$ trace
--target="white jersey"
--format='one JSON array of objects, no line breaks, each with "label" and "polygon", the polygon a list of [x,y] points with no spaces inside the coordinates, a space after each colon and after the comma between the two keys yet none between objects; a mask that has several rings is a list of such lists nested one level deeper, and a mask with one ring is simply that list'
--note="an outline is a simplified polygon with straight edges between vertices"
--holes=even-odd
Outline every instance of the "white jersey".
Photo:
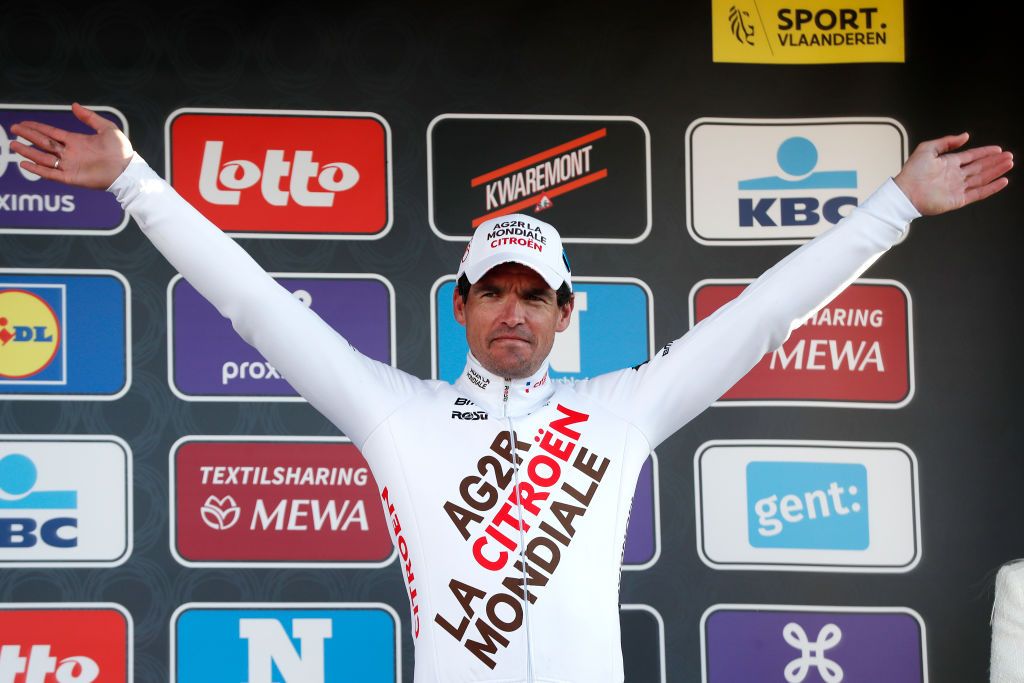
[{"label": "white jersey", "polygon": [[532,378],[510,380],[492,375],[471,357],[456,383],[420,379],[364,356],[269,276],[230,238],[213,226],[137,157],[110,188],[162,253],[314,407],[353,440],[372,468],[399,557],[410,600],[410,624],[415,645],[415,681],[586,683],[623,680],[618,595],[621,560],[632,498],[641,466],[653,448],[716,400],[766,354],[780,346],[794,328],[837,293],[897,241],[917,212],[891,180],[840,224],[794,252],[748,287],[743,294],[641,365],[576,382],[551,381],[546,362]]}]

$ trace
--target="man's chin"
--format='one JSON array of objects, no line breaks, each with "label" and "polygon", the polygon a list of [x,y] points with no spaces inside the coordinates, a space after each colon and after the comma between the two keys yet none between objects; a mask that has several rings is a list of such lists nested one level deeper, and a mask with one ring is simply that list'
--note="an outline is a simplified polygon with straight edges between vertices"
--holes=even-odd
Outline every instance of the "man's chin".
[{"label": "man's chin", "polygon": [[484,367],[494,375],[510,379],[520,379],[528,377],[535,373],[539,367],[539,362],[534,368],[528,360],[519,358],[507,359],[487,358],[489,359],[478,359]]}]

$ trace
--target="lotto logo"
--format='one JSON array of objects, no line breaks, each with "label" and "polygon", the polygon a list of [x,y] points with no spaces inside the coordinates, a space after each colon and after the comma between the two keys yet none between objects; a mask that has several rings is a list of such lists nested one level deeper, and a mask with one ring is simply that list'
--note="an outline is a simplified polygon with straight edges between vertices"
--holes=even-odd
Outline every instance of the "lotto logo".
[{"label": "lotto logo", "polygon": [[121,605],[105,604],[70,604],[0,604],[0,683],[130,683],[132,679],[132,624],[130,614]]},{"label": "lotto logo", "polygon": [[329,683],[346,680],[368,683],[397,683],[401,674],[400,640],[398,634],[399,618],[389,606],[376,603],[332,604],[217,604],[191,603],[178,608],[171,620],[171,683],[206,683],[210,681],[243,681],[247,683]]},{"label": "lotto logo", "polygon": [[907,134],[901,125],[893,119],[803,119],[779,120],[702,118],[691,123],[686,132],[688,230],[695,240],[706,245],[744,245],[797,244],[814,237],[843,218],[881,184],[899,171],[907,153]]},{"label": "lotto logo", "polygon": [[183,196],[223,230],[240,236],[256,237],[379,238],[391,227],[390,131],[385,120],[372,113],[182,109],[173,113],[166,122],[168,179]]}]

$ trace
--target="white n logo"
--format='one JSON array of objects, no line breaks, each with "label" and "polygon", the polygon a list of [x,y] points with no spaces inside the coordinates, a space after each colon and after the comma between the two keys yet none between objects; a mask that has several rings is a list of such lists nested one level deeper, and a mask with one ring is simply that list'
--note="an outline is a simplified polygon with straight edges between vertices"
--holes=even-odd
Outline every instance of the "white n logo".
[{"label": "white n logo", "polygon": [[239,623],[239,635],[248,641],[248,683],[272,683],[272,664],[276,664],[285,683],[325,683],[324,658],[324,640],[332,636],[332,625],[330,619],[294,619],[292,623],[292,636],[300,641],[300,652],[297,652],[280,622],[275,619],[241,619]]}]

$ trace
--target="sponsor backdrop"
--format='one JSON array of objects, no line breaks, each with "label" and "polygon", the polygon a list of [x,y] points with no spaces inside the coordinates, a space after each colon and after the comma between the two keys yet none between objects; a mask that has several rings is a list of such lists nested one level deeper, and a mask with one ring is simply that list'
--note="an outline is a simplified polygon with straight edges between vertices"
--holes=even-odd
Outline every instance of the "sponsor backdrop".
[{"label": "sponsor backdrop", "polygon": [[[451,318],[452,275],[473,228],[491,215],[519,210],[561,227],[579,286],[576,316],[555,347],[553,376],[581,378],[640,362],[738,295],[759,273],[848,214],[926,138],[968,129],[977,141],[1024,150],[1017,116],[1003,103],[1016,26],[987,9],[951,14],[925,2],[706,3],[561,3],[538,11],[382,2],[336,10],[145,7],[114,2],[58,13],[4,4],[0,48],[0,683],[7,681],[412,681],[410,606],[374,479],[357,449],[305,403],[155,251],[107,193],[56,186],[18,168],[9,126],[25,117],[82,131],[67,109],[72,100],[90,104],[130,135],[140,153],[302,301],[367,355],[422,377],[451,380],[462,366],[465,338]],[[620,581],[627,681],[976,681],[986,679],[993,578],[1000,563],[1023,555],[1019,398],[1023,382],[1016,233],[1022,211],[1018,177],[1009,190],[985,204],[913,226],[906,238],[716,403],[652,454],[638,480]]]}]

